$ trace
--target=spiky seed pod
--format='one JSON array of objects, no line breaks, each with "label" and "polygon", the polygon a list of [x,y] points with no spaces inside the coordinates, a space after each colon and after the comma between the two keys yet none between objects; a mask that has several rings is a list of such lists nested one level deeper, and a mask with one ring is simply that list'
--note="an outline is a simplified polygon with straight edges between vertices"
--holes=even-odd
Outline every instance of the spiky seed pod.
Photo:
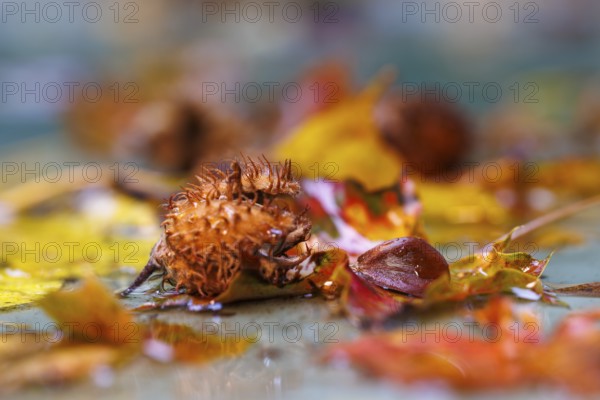
[{"label": "spiky seed pod", "polygon": [[[165,222],[165,244],[169,250],[162,262],[167,268],[166,278],[172,280],[189,291],[204,296],[214,296],[224,291],[238,272],[244,261],[250,262],[249,258],[260,256],[259,250],[274,249],[286,242],[287,237],[301,227],[310,227],[306,220],[300,219],[290,212],[271,206],[256,204],[248,206],[247,201],[233,201],[226,199],[214,199],[208,202],[204,201],[199,202],[189,197],[184,197],[173,203],[174,207]],[[263,270],[265,274],[269,275],[269,270]]]},{"label": "spiky seed pod", "polygon": [[227,173],[213,167],[205,167],[196,177],[199,184],[191,184],[190,187],[199,198],[208,199],[218,198],[224,196],[230,198],[242,195],[252,200],[283,195],[296,196],[300,191],[300,186],[293,176],[291,160],[286,160],[283,165],[269,162],[265,157],[256,161],[249,157],[243,157],[242,163],[234,161],[231,166],[231,171]]},{"label": "spiky seed pod", "polygon": [[[203,178],[198,178],[198,184],[189,185],[182,192],[172,196],[168,203],[163,235],[153,250],[150,264],[165,270],[164,279],[174,283],[177,289],[185,288],[186,292],[206,297],[216,296],[226,290],[241,268],[255,268],[265,280],[277,285],[283,285],[299,276],[297,266],[309,256],[309,251],[296,257],[288,257],[285,252],[307,240],[310,234],[311,222],[302,214],[297,214],[278,206],[271,200],[281,195],[295,195],[299,190],[299,185],[291,176],[291,161],[286,161],[282,169],[277,169],[267,160],[256,162],[250,159],[244,159],[244,164],[233,162],[229,172],[208,168]],[[128,293],[145,279],[144,272],[125,293]]]}]

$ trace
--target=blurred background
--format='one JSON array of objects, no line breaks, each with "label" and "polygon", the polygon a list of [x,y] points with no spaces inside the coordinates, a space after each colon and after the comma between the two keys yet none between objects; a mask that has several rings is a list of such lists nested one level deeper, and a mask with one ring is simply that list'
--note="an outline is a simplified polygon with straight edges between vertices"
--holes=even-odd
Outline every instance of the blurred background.
[{"label": "blurred background", "polygon": [[[80,142],[94,150],[109,150],[113,156],[121,151],[104,143],[119,135],[116,131],[152,129],[132,120],[147,105],[163,101],[216,109],[244,125],[252,124],[254,141],[261,142],[262,135],[291,128],[307,112],[306,93],[316,92],[306,87],[300,103],[280,90],[288,83],[301,83],[307,75],[318,76],[319,82],[336,84],[320,91],[334,101],[365,86],[384,66],[392,66],[396,71],[395,85],[406,101],[442,94],[465,115],[477,138],[474,157],[496,157],[512,152],[534,152],[539,157],[597,152],[600,108],[600,27],[597,22],[600,4],[592,0],[480,1],[471,3],[445,1],[427,2],[384,0],[368,1],[312,1],[274,2],[177,0],[169,1],[53,2],[44,0],[19,2],[1,1],[0,80],[3,90],[0,105],[0,141],[3,148],[34,137],[45,136],[57,141]],[[146,109],[146,115],[161,116],[160,106]],[[227,95],[220,85],[230,89],[241,83],[238,93]],[[269,99],[268,82],[277,83]],[[164,155],[163,165],[173,167]],[[256,84],[264,91],[256,96]]]},{"label": "blurred background", "polygon": [[[125,190],[160,202],[204,164],[245,154],[266,155],[275,160],[292,157],[305,178],[314,176],[339,182],[354,178],[370,191],[388,188],[407,177],[416,181],[426,225],[478,225],[491,238],[490,226],[502,231],[562,204],[597,193],[596,175],[600,172],[600,25],[600,3],[592,0],[498,1],[303,1],[278,2],[185,0],[140,2],[123,0],[111,2],[2,1],[1,5],[0,66],[0,151],[3,186],[14,188],[38,175],[45,185],[5,192],[0,216],[36,205],[60,193],[76,191],[95,180],[87,176],[89,165],[84,165],[81,186],[69,179],[66,191],[52,179],[54,168],[66,169],[79,160],[98,161],[115,176],[116,186],[127,186],[129,176],[136,182]],[[403,187],[405,206],[415,189]],[[456,187],[430,186],[432,182]]]}]

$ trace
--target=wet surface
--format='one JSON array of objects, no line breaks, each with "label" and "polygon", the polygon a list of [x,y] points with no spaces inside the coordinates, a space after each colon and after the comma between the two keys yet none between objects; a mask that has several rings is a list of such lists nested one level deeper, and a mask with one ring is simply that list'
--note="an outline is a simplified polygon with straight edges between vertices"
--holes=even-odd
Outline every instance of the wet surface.
[{"label": "wet surface", "polygon": [[[465,398],[464,394],[453,392],[432,384],[401,386],[375,381],[344,365],[323,365],[319,361],[326,345],[356,338],[361,332],[346,320],[332,315],[330,306],[322,298],[291,298],[241,303],[226,306],[220,311],[192,312],[178,309],[135,312],[136,319],[141,323],[175,324],[189,328],[196,334],[241,351],[225,352],[227,357],[201,362],[190,362],[204,357],[189,354],[189,361],[161,362],[160,358],[138,358],[135,362],[114,371],[100,371],[89,380],[63,387],[29,388],[19,392],[13,397],[27,399],[44,398],[79,399],[83,396],[90,398],[133,399],[158,398],[228,399],[333,398],[355,399],[374,398]],[[561,249],[553,257],[545,273],[546,280],[555,283],[574,283],[600,281],[600,259],[597,252],[600,239],[595,222],[600,220],[600,212],[593,210],[564,222],[558,226],[576,230],[587,238],[584,244]],[[1,313],[0,319],[4,322],[23,324],[39,329],[50,323],[50,319],[38,308],[26,306]],[[570,310],[536,303],[524,303],[523,307],[534,309],[545,331],[549,330]],[[514,398],[567,398],[569,394],[541,388],[509,393]],[[600,299],[588,297],[563,297],[573,310],[600,307]],[[121,301],[128,309],[138,307],[150,299],[149,295],[138,293]],[[114,274],[103,281],[114,289],[122,288],[129,274]],[[491,398],[505,398],[506,393],[484,393]],[[208,351],[200,347],[190,346],[179,351]]]}]

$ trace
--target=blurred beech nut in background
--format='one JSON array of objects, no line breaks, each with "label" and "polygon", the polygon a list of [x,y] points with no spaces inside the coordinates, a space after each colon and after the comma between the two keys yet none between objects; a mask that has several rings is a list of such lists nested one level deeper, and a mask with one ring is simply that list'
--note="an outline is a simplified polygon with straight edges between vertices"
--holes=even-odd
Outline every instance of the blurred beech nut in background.
[{"label": "blurred beech nut in background", "polygon": [[222,117],[211,112],[210,107],[205,107],[182,101],[175,100],[154,102],[143,106],[122,130],[122,134],[118,136],[117,146],[114,150],[118,158],[127,158],[132,156],[141,157],[153,166],[163,170],[184,172],[193,169],[199,162],[209,160],[218,159],[224,155],[234,155],[245,131],[237,126],[237,121],[231,120],[227,121]]},{"label": "blurred beech nut in background", "polygon": [[213,112],[211,106],[195,104],[191,101],[178,97],[171,99],[152,101],[144,101],[128,104],[118,104],[113,102],[92,106],[84,101],[74,104],[67,114],[67,121],[70,127],[69,132],[76,143],[91,153],[105,157],[120,160],[136,160],[162,171],[179,172],[187,172],[192,170],[202,161],[213,161],[235,156],[241,148],[248,148],[248,143],[252,138],[253,127],[238,120],[232,115]]},{"label": "blurred beech nut in background", "polygon": [[185,171],[191,168],[202,149],[202,143],[210,133],[211,127],[207,116],[200,108],[196,108],[189,104],[163,101],[142,106],[126,126],[122,127],[122,133],[118,138],[116,147],[114,151],[118,154],[126,156],[132,154],[143,155],[152,165],[166,170]]},{"label": "blurred beech nut in background", "polygon": [[375,111],[375,118],[385,139],[406,161],[407,165],[425,175],[435,175],[457,166],[467,158],[472,147],[472,134],[470,122],[457,106],[444,100],[441,95],[431,99],[427,96],[413,96],[407,98],[397,91],[382,99]]}]

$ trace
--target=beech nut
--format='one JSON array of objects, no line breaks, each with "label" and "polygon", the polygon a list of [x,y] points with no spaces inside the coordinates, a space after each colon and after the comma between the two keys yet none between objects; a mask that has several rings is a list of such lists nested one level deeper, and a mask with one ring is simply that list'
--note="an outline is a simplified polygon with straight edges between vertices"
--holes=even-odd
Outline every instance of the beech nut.
[{"label": "beech nut", "polygon": [[355,269],[365,280],[378,286],[419,297],[421,297],[429,283],[449,271],[449,266],[442,254],[440,253],[426,241],[417,237],[404,237],[386,241],[367,251],[358,257]]}]

